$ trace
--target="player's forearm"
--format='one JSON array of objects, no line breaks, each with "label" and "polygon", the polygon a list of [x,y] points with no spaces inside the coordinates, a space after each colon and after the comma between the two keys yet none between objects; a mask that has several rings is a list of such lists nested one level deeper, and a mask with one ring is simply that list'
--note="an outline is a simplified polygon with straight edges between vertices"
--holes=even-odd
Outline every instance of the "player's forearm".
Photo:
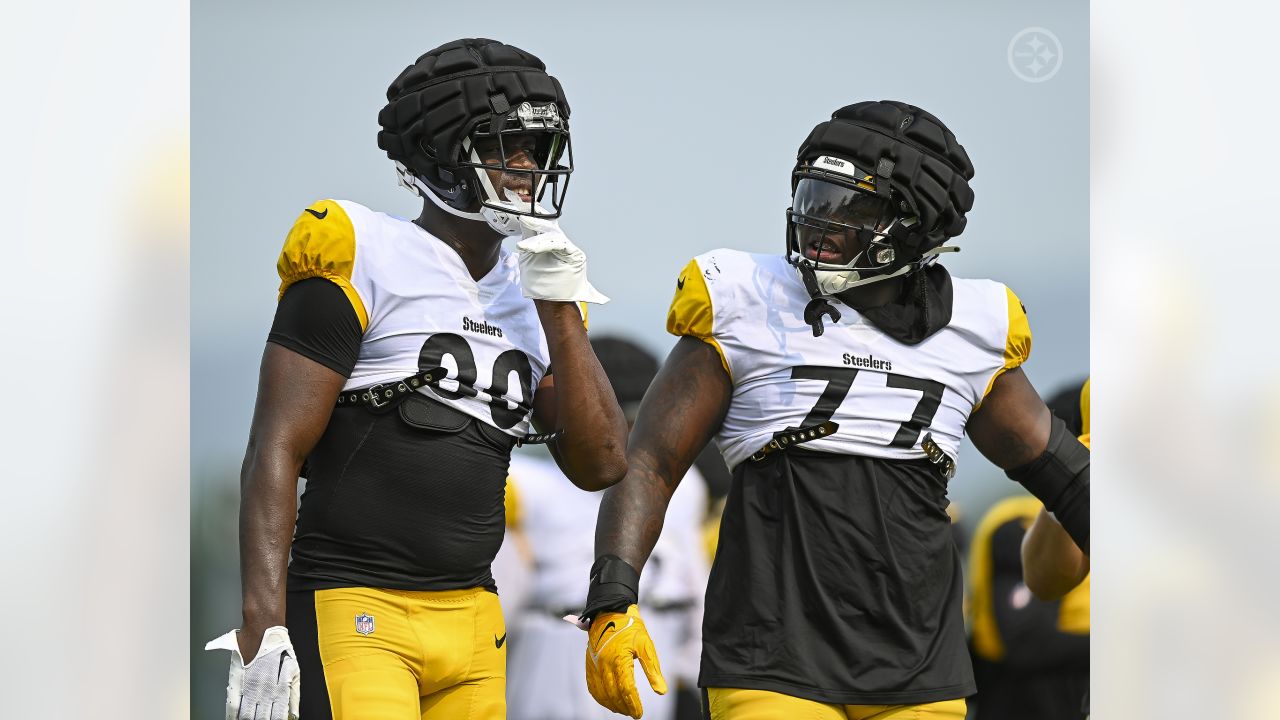
[{"label": "player's forearm", "polygon": [[576,303],[545,301],[534,301],[548,342],[551,365],[555,374],[556,417],[563,435],[556,443],[563,469],[574,484],[584,489],[598,490],[610,487],[619,481],[626,471],[625,445],[626,439],[626,422],[605,374],[590,346]]},{"label": "player's forearm", "polygon": [[642,570],[661,533],[666,511],[674,488],[648,461],[648,456],[637,457],[633,455],[626,475],[620,483],[606,491],[601,503],[596,526],[595,556],[614,555],[629,563],[638,573]]},{"label": "player's forearm", "polygon": [[251,440],[242,469],[239,529],[241,568],[243,627],[248,630],[260,631],[272,626],[285,624],[285,594],[289,552],[296,519],[297,478],[302,461],[289,453],[259,447]]},{"label": "player's forearm", "polygon": [[586,601],[581,617],[589,622],[601,612],[623,612],[638,601],[640,573],[660,534],[670,494],[662,488],[667,484],[642,464],[638,465],[633,460],[623,481],[606,492],[601,504],[596,527],[596,560],[592,567]]},{"label": "player's forearm", "polygon": [[1035,596],[1043,600],[1052,600],[1060,598],[1081,583],[1089,570],[1088,558],[1072,540],[1063,527],[1043,509],[1022,541],[1021,551],[1024,582]]}]

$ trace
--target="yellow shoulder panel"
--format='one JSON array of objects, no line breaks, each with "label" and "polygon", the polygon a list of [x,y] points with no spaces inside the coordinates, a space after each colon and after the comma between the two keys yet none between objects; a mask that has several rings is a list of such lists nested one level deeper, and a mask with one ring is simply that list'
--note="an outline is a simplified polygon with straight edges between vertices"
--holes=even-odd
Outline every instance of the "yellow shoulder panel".
[{"label": "yellow shoulder panel", "polygon": [[1028,496],[1017,496],[1004,499],[993,506],[982,519],[973,535],[970,551],[970,627],[975,652],[985,659],[997,662],[1004,657],[1005,648],[996,623],[992,593],[993,574],[992,559],[992,537],[996,530],[1007,523],[1016,520],[1029,527],[1043,506],[1036,498]]},{"label": "yellow shoulder panel", "polygon": [[586,302],[579,302],[580,311],[583,320],[584,330],[589,330],[589,316],[587,304]]},{"label": "yellow shoulder panel", "polygon": [[351,282],[356,252],[355,232],[350,218],[338,203],[332,200],[322,200],[311,205],[296,220],[287,237],[277,263],[277,268],[281,281],[279,292],[281,297],[289,286],[300,280],[313,277],[322,277],[336,283],[348,298],[360,321],[362,329],[368,329],[368,314],[362,300]]},{"label": "yellow shoulder panel", "polygon": [[1006,287],[1009,325],[1007,335],[1005,351],[1005,368],[1010,369],[1023,364],[1027,359],[1031,351],[1032,337],[1024,307],[1020,300],[1012,291]]},{"label": "yellow shoulder panel", "polygon": [[521,511],[517,489],[512,476],[508,476],[505,484],[504,503],[504,507],[507,527],[518,529],[520,525],[521,518],[520,511]]},{"label": "yellow shoulder panel", "polygon": [[667,332],[677,336],[691,336],[702,340],[715,348],[727,373],[732,374],[723,351],[713,335],[713,308],[709,293],[696,259],[690,261],[680,273],[676,291],[667,316]]},{"label": "yellow shoulder panel", "polygon": [[1081,391],[1080,402],[1080,406],[1082,421],[1082,434],[1086,436],[1090,434],[1090,379],[1086,379]]},{"label": "yellow shoulder panel", "polygon": [[1020,366],[1028,359],[1031,350],[1032,338],[1024,306],[1012,290],[1006,287],[1008,320],[1008,327],[1004,352],[1004,362],[1002,367],[993,374],[983,394],[983,399],[989,394],[997,378],[1006,371]]}]

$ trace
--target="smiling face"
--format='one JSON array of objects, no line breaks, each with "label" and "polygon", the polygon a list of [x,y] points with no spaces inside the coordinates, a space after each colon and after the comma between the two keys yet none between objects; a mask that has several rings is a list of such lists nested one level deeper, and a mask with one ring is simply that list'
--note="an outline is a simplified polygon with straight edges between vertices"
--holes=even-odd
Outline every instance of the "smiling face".
[{"label": "smiling face", "polygon": [[[482,135],[475,140],[475,150],[481,162],[488,166],[502,166],[505,152],[505,166],[512,169],[529,171],[543,169],[538,162],[538,139],[534,133],[508,133],[503,135],[501,144],[496,136]],[[507,200],[509,191],[519,197],[520,203],[531,203],[535,194],[534,174],[525,172],[510,173],[495,169],[484,169],[500,200]]]}]

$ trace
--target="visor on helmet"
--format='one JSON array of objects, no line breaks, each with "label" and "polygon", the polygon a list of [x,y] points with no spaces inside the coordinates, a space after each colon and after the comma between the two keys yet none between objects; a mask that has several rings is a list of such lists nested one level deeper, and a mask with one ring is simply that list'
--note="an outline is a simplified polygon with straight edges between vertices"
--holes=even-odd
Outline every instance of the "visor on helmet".
[{"label": "visor on helmet", "polygon": [[[806,260],[817,270],[849,270],[876,271],[891,264],[895,254],[886,233],[896,217],[895,208],[889,198],[872,194],[862,189],[811,177],[802,177],[797,184],[791,208],[787,212],[789,223],[789,251]],[[850,261],[843,262],[827,257],[837,246]]]}]

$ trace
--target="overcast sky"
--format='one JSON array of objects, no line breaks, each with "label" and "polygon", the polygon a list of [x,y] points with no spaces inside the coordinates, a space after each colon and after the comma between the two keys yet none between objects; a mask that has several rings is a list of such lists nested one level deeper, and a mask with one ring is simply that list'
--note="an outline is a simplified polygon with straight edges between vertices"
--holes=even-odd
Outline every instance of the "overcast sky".
[{"label": "overcast sky", "polygon": [[[1035,344],[1027,372],[1044,396],[1088,370],[1088,7],[1083,1],[786,2],[748,11],[741,3],[653,2],[618,8],[592,2],[518,3],[341,3],[194,2],[192,12],[191,454],[196,477],[236,468],[244,448],[263,343],[273,314],[277,284],[274,263],[286,231],[304,206],[318,198],[344,198],[403,217],[417,216],[421,201],[397,186],[392,164],[376,146],[377,119],[389,82],[422,52],[457,37],[489,37],[520,46],[542,58],[564,85],[572,110],[571,126],[576,165],[561,226],[589,255],[592,282],[614,301],[592,311],[592,333],[624,332],[661,354],[674,342],[662,328],[677,273],[692,255],[717,247],[781,253],[794,152],[811,128],[840,106],[866,99],[899,99],[939,115],[965,146],[976,168],[974,211],[946,264],[957,277],[990,277],[1010,285],[1026,303]],[[991,468],[966,446],[952,496],[995,486]]]}]

